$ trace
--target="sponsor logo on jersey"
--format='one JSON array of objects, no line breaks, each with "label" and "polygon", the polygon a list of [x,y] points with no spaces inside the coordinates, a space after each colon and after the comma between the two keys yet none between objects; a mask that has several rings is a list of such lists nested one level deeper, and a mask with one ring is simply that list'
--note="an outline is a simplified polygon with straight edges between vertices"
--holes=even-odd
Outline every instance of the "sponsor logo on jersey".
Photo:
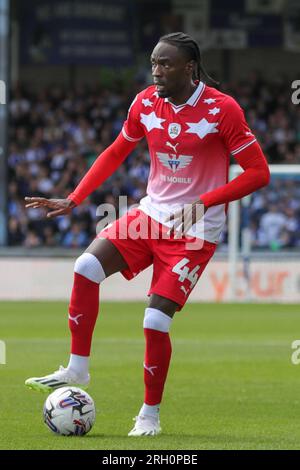
[{"label": "sponsor logo on jersey", "polygon": [[191,184],[193,180],[191,179],[193,178],[178,177],[171,175],[165,175],[161,174],[160,176],[160,180],[164,182],[176,184],[178,183],[181,184]]},{"label": "sponsor logo on jersey", "polygon": [[172,154],[160,152],[156,152],[157,157],[162,165],[170,170],[174,173],[175,173],[179,170],[186,168],[191,162],[193,158],[193,156]]}]

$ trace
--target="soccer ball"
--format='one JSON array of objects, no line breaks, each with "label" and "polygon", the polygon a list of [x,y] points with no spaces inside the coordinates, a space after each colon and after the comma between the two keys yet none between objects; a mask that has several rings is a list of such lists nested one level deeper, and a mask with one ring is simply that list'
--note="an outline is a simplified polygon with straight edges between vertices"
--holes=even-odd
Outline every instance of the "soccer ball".
[{"label": "soccer ball", "polygon": [[45,402],[43,410],[44,423],[55,433],[66,436],[74,435],[81,436],[89,432],[95,421],[95,406],[93,400],[88,393],[77,387],[63,387],[57,389],[49,395]]}]

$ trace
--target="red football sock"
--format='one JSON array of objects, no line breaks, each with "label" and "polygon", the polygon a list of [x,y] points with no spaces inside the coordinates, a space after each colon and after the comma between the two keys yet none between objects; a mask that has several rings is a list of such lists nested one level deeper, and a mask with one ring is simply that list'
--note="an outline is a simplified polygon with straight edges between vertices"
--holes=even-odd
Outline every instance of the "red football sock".
[{"label": "red football sock", "polygon": [[75,272],[74,275],[74,281],[69,308],[69,327],[72,335],[71,346],[71,353],[74,354],[84,356],[89,356],[91,347],[92,336],[98,313],[99,305],[99,284],[94,282]]},{"label": "red football sock", "polygon": [[168,371],[172,350],[170,338],[168,333],[146,328],[144,328],[144,333],[146,341],[145,359],[144,366],[145,400],[144,400],[145,404],[152,406],[162,403],[161,402],[165,383]]}]

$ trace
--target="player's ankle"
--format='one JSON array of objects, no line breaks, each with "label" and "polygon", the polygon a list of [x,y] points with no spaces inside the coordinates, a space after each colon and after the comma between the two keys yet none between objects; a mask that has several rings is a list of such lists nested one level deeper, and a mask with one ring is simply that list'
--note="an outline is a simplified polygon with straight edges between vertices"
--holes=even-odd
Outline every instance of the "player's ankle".
[{"label": "player's ankle", "polygon": [[89,374],[88,372],[84,372],[76,370],[72,369],[74,368],[67,367],[67,370],[69,374],[75,378],[78,383],[83,382],[89,379]]},{"label": "player's ankle", "polygon": [[68,370],[74,373],[77,377],[81,378],[86,379],[89,377],[89,357],[87,356],[83,356],[75,354],[71,354],[70,357],[69,363],[67,367]]},{"label": "player's ankle", "polygon": [[147,416],[158,419],[159,417],[160,404],[154,405],[148,405],[144,403],[141,408],[139,414],[140,415]]}]

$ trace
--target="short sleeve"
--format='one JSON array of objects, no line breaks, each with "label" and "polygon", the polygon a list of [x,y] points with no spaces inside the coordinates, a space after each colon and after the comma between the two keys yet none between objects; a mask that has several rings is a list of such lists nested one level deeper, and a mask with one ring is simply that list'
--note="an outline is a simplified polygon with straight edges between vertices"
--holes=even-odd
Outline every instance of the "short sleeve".
[{"label": "short sleeve", "polygon": [[243,112],[241,108],[233,98],[227,96],[223,109],[224,113],[219,126],[221,138],[222,137],[226,147],[232,155],[236,155],[256,141],[255,137],[247,123]]},{"label": "short sleeve", "polygon": [[140,141],[144,136],[144,129],[140,121],[140,111],[141,93],[139,93],[134,99],[131,104],[128,111],[127,118],[123,125],[122,132],[124,138],[131,142]]}]

